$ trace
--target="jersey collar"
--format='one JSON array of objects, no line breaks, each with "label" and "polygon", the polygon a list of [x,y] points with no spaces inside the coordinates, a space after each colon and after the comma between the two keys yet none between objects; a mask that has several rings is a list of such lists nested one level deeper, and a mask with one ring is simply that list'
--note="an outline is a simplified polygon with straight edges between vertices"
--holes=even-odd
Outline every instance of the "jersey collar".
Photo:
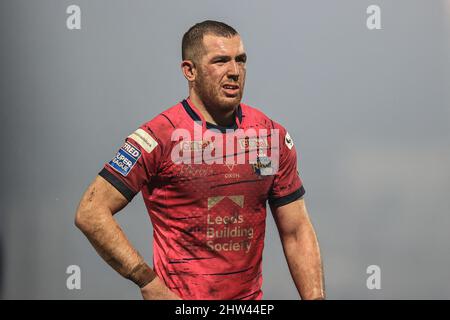
[{"label": "jersey collar", "polygon": [[196,108],[191,100],[188,97],[181,102],[184,108],[191,118],[195,121],[201,122],[207,129],[216,129],[222,132],[222,133],[226,133],[226,130],[229,129],[235,130],[239,128],[242,121],[242,109],[240,103],[238,106],[235,113],[235,121],[232,125],[228,126],[221,126],[207,122],[205,120],[203,116]]}]

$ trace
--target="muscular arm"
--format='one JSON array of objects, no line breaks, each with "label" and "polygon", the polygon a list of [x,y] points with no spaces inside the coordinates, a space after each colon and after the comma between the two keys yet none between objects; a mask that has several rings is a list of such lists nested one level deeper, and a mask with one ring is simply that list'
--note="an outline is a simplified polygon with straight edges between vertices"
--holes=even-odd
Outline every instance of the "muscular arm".
[{"label": "muscular arm", "polygon": [[125,207],[128,202],[124,196],[108,182],[98,175],[84,194],[77,209],[75,220],[75,224],[85,235],[102,258],[121,275],[137,284],[141,289],[141,293],[145,299],[178,299],[180,298],[170,291],[145,262],[141,255],[135,250],[114,218],[113,215]]},{"label": "muscular arm", "polygon": [[276,222],[289,268],[291,274],[301,298],[306,300],[313,299],[325,299],[323,272],[319,247],[315,232],[308,215],[303,198],[298,200],[277,208],[272,208],[272,213]]}]

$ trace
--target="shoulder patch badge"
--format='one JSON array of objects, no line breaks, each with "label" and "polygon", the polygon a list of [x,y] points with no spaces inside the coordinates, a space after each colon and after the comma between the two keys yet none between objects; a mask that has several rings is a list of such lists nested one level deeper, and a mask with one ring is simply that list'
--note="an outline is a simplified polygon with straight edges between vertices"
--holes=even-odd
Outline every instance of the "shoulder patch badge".
[{"label": "shoulder patch badge", "polygon": [[152,152],[154,148],[158,145],[157,141],[149,134],[144,130],[140,128],[134,132],[130,135],[127,137],[133,139],[137,143],[148,153]]},{"label": "shoulder patch badge", "polygon": [[288,132],[286,132],[285,139],[285,143],[287,147],[291,150],[294,145],[293,141]]},{"label": "shoulder patch badge", "polygon": [[128,174],[134,166],[141,155],[141,151],[130,143],[126,142],[119,150],[116,155],[109,163],[109,165],[123,176],[127,176]]}]

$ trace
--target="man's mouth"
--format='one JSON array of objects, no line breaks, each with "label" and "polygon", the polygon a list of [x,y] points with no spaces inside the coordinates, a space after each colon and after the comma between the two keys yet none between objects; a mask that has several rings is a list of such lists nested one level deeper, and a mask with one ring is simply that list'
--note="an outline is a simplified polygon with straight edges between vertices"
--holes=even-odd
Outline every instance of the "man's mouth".
[{"label": "man's mouth", "polygon": [[233,84],[224,84],[222,87],[226,93],[232,95],[236,95],[239,91],[239,85]]}]

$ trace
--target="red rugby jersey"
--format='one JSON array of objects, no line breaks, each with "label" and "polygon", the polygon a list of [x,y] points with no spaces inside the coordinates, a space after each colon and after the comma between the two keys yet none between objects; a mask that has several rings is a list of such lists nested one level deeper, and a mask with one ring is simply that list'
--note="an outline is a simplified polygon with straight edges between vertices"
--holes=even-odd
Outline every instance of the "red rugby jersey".
[{"label": "red rugby jersey", "polygon": [[[153,227],[153,268],[166,285],[183,299],[262,299],[262,255],[264,243],[267,201],[274,206],[284,205],[302,197],[305,191],[298,173],[296,151],[291,138],[284,128],[270,119],[258,110],[242,103],[237,107],[234,126],[222,127],[208,123],[188,98],[166,110],[128,136],[114,158],[104,166],[99,175],[106,179],[130,201],[141,190]],[[243,137],[232,134],[240,131],[249,133]],[[244,163],[236,158],[241,154],[245,155]],[[234,145],[226,145],[226,141],[234,141]]]}]

